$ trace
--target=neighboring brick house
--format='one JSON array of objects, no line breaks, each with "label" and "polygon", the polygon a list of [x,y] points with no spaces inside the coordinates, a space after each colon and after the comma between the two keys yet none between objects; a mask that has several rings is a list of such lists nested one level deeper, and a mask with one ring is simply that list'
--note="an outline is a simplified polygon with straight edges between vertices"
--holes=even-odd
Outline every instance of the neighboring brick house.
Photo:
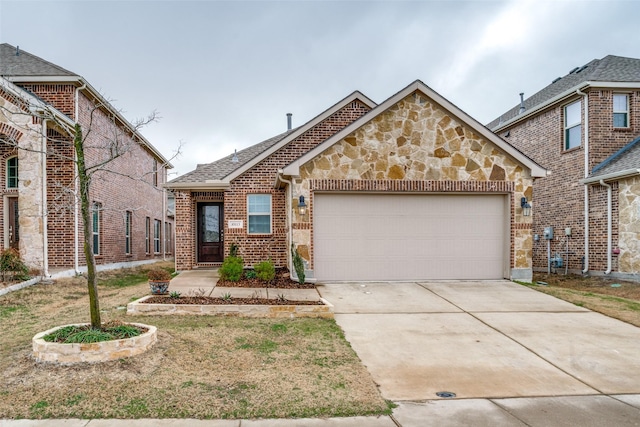
[{"label": "neighboring brick house", "polygon": [[[597,274],[610,273],[623,277],[636,277],[640,271],[640,257],[637,242],[640,238],[636,197],[640,194],[637,185],[632,185],[640,168],[640,158],[636,155],[616,153],[624,147],[633,147],[640,132],[640,59],[628,58],[609,55],[576,68],[563,77],[555,79],[551,84],[502,115],[487,126],[550,171],[550,177],[535,182],[532,214],[534,221],[534,232],[539,238],[534,244],[534,268],[538,270],[556,269],[559,264],[552,261],[562,259],[562,270]],[[611,174],[600,174],[607,164],[623,156],[626,168]],[[545,227],[554,227],[553,240],[545,240],[543,232]],[[634,214],[625,213],[630,206],[637,208]],[[612,193],[611,204],[607,200],[609,186]],[[570,227],[570,237],[564,231]],[[612,224],[608,228],[608,217]]]},{"label": "neighboring brick house", "polygon": [[371,280],[531,278],[531,218],[522,214],[521,198],[531,198],[533,178],[545,176],[545,170],[421,82],[417,80],[378,106],[359,92],[355,92],[303,125],[210,164],[199,165],[195,170],[173,180],[166,185],[174,192],[176,201],[176,269],[183,270],[209,266],[222,261],[232,244],[237,244],[247,267],[269,258],[278,266],[287,266],[292,272],[289,249],[292,243],[305,261],[310,276],[318,280]]},{"label": "neighboring brick house", "polygon": [[[85,156],[88,166],[95,165],[119,149],[123,154],[93,176],[90,193],[92,216],[92,239],[97,262],[103,268],[155,260],[173,253],[173,219],[167,216],[167,197],[163,186],[170,163],[110,104],[82,77],[8,44],[0,44],[0,180],[3,196],[0,200],[0,238],[4,248],[16,247],[26,263],[46,275],[53,272],[81,271],[86,264],[83,249],[83,230],[78,206],[73,195],[78,191],[73,146],[74,124],[80,124],[85,135]],[[105,145],[117,139],[118,145]]]}]

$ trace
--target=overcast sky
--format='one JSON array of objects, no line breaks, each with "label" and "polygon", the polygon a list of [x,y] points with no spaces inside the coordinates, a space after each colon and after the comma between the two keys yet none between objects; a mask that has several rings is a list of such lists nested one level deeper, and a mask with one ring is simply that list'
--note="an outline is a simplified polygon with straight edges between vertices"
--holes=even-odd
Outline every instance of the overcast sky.
[{"label": "overcast sky", "polygon": [[162,119],[141,132],[168,158],[182,140],[184,154],[174,161],[173,178],[194,169],[197,163],[208,163],[286,130],[286,113],[293,113],[293,127],[304,123],[357,89],[379,104],[418,78],[483,124],[490,121],[518,103],[520,91],[528,97],[575,67],[609,54],[640,58],[640,1],[600,0],[424,1],[253,1],[56,1],[0,0],[0,42],[11,44],[80,75],[112,102],[131,121],[157,109]]}]

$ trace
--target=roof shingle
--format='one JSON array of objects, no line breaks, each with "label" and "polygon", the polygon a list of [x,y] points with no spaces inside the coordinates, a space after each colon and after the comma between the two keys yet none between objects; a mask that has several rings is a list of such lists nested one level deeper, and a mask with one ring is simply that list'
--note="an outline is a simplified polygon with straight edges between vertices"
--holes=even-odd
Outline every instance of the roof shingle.
[{"label": "roof shingle", "polygon": [[19,49],[6,43],[0,44],[0,75],[7,77],[16,76],[59,76],[72,77],[77,75],[59,66],[49,62],[39,57]]},{"label": "roof shingle", "polygon": [[[631,58],[609,55],[601,59],[595,59],[581,67],[576,67],[563,77],[544,88],[524,101],[525,113],[546,102],[566,91],[582,83],[589,82],[640,82],[640,59]],[[515,117],[519,114],[520,104],[518,104],[486,125],[490,129],[494,129],[502,123],[506,122]]]},{"label": "roof shingle", "polygon": [[635,139],[601,163],[593,168],[589,178],[593,178],[635,169],[640,169],[640,137],[635,138]]}]

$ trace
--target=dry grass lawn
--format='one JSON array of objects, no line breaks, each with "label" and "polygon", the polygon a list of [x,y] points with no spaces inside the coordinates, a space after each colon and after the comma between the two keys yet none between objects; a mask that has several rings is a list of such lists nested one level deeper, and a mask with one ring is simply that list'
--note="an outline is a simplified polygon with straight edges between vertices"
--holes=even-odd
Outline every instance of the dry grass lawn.
[{"label": "dry grass lawn", "polygon": [[640,283],[619,280],[608,277],[584,277],[579,275],[545,274],[534,274],[534,283],[541,281],[547,283],[547,286],[534,286],[535,289],[572,303],[640,327]]},{"label": "dry grass lawn", "polygon": [[59,366],[35,363],[31,355],[31,339],[36,333],[58,325],[89,321],[86,282],[82,277],[57,281],[54,285],[37,285],[0,297],[0,371],[0,418],[245,418],[318,417],[364,415],[390,413],[389,403],[383,400],[370,376],[346,341],[339,327],[331,320],[314,319],[274,320],[189,316],[136,317],[126,315],[123,307],[132,300],[148,294],[148,283],[102,285],[99,290],[103,321],[118,319],[156,325],[159,330],[159,342],[153,349],[141,356],[106,363]]}]

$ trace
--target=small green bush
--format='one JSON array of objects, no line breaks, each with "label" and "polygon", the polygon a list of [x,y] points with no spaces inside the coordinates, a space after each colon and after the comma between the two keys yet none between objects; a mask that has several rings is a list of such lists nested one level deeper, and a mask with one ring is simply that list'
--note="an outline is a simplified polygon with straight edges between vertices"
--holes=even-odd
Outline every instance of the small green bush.
[{"label": "small green bush", "polygon": [[303,285],[305,281],[305,274],[304,263],[302,258],[296,249],[294,243],[291,246],[291,251],[294,268],[298,278],[298,282]]},{"label": "small green bush", "polygon": [[218,271],[221,279],[230,281],[234,282],[239,281],[242,276],[244,270],[243,265],[243,260],[241,257],[233,256],[229,256],[225,258],[221,266]]},{"label": "small green bush", "polygon": [[29,270],[28,268],[21,259],[18,251],[12,248],[8,248],[0,253],[0,270],[3,280],[28,280],[29,278],[28,274]]},{"label": "small green bush", "polygon": [[257,274],[255,270],[251,269],[244,271],[244,274],[247,279],[253,279],[257,277]]},{"label": "small green bush", "polygon": [[233,257],[237,257],[238,255],[239,245],[235,243],[231,243],[230,248],[229,256]]},{"label": "small green bush", "polygon": [[275,268],[273,262],[270,260],[264,261],[259,263],[254,266],[254,269],[258,278],[263,281],[268,282],[272,281],[275,277]]}]

